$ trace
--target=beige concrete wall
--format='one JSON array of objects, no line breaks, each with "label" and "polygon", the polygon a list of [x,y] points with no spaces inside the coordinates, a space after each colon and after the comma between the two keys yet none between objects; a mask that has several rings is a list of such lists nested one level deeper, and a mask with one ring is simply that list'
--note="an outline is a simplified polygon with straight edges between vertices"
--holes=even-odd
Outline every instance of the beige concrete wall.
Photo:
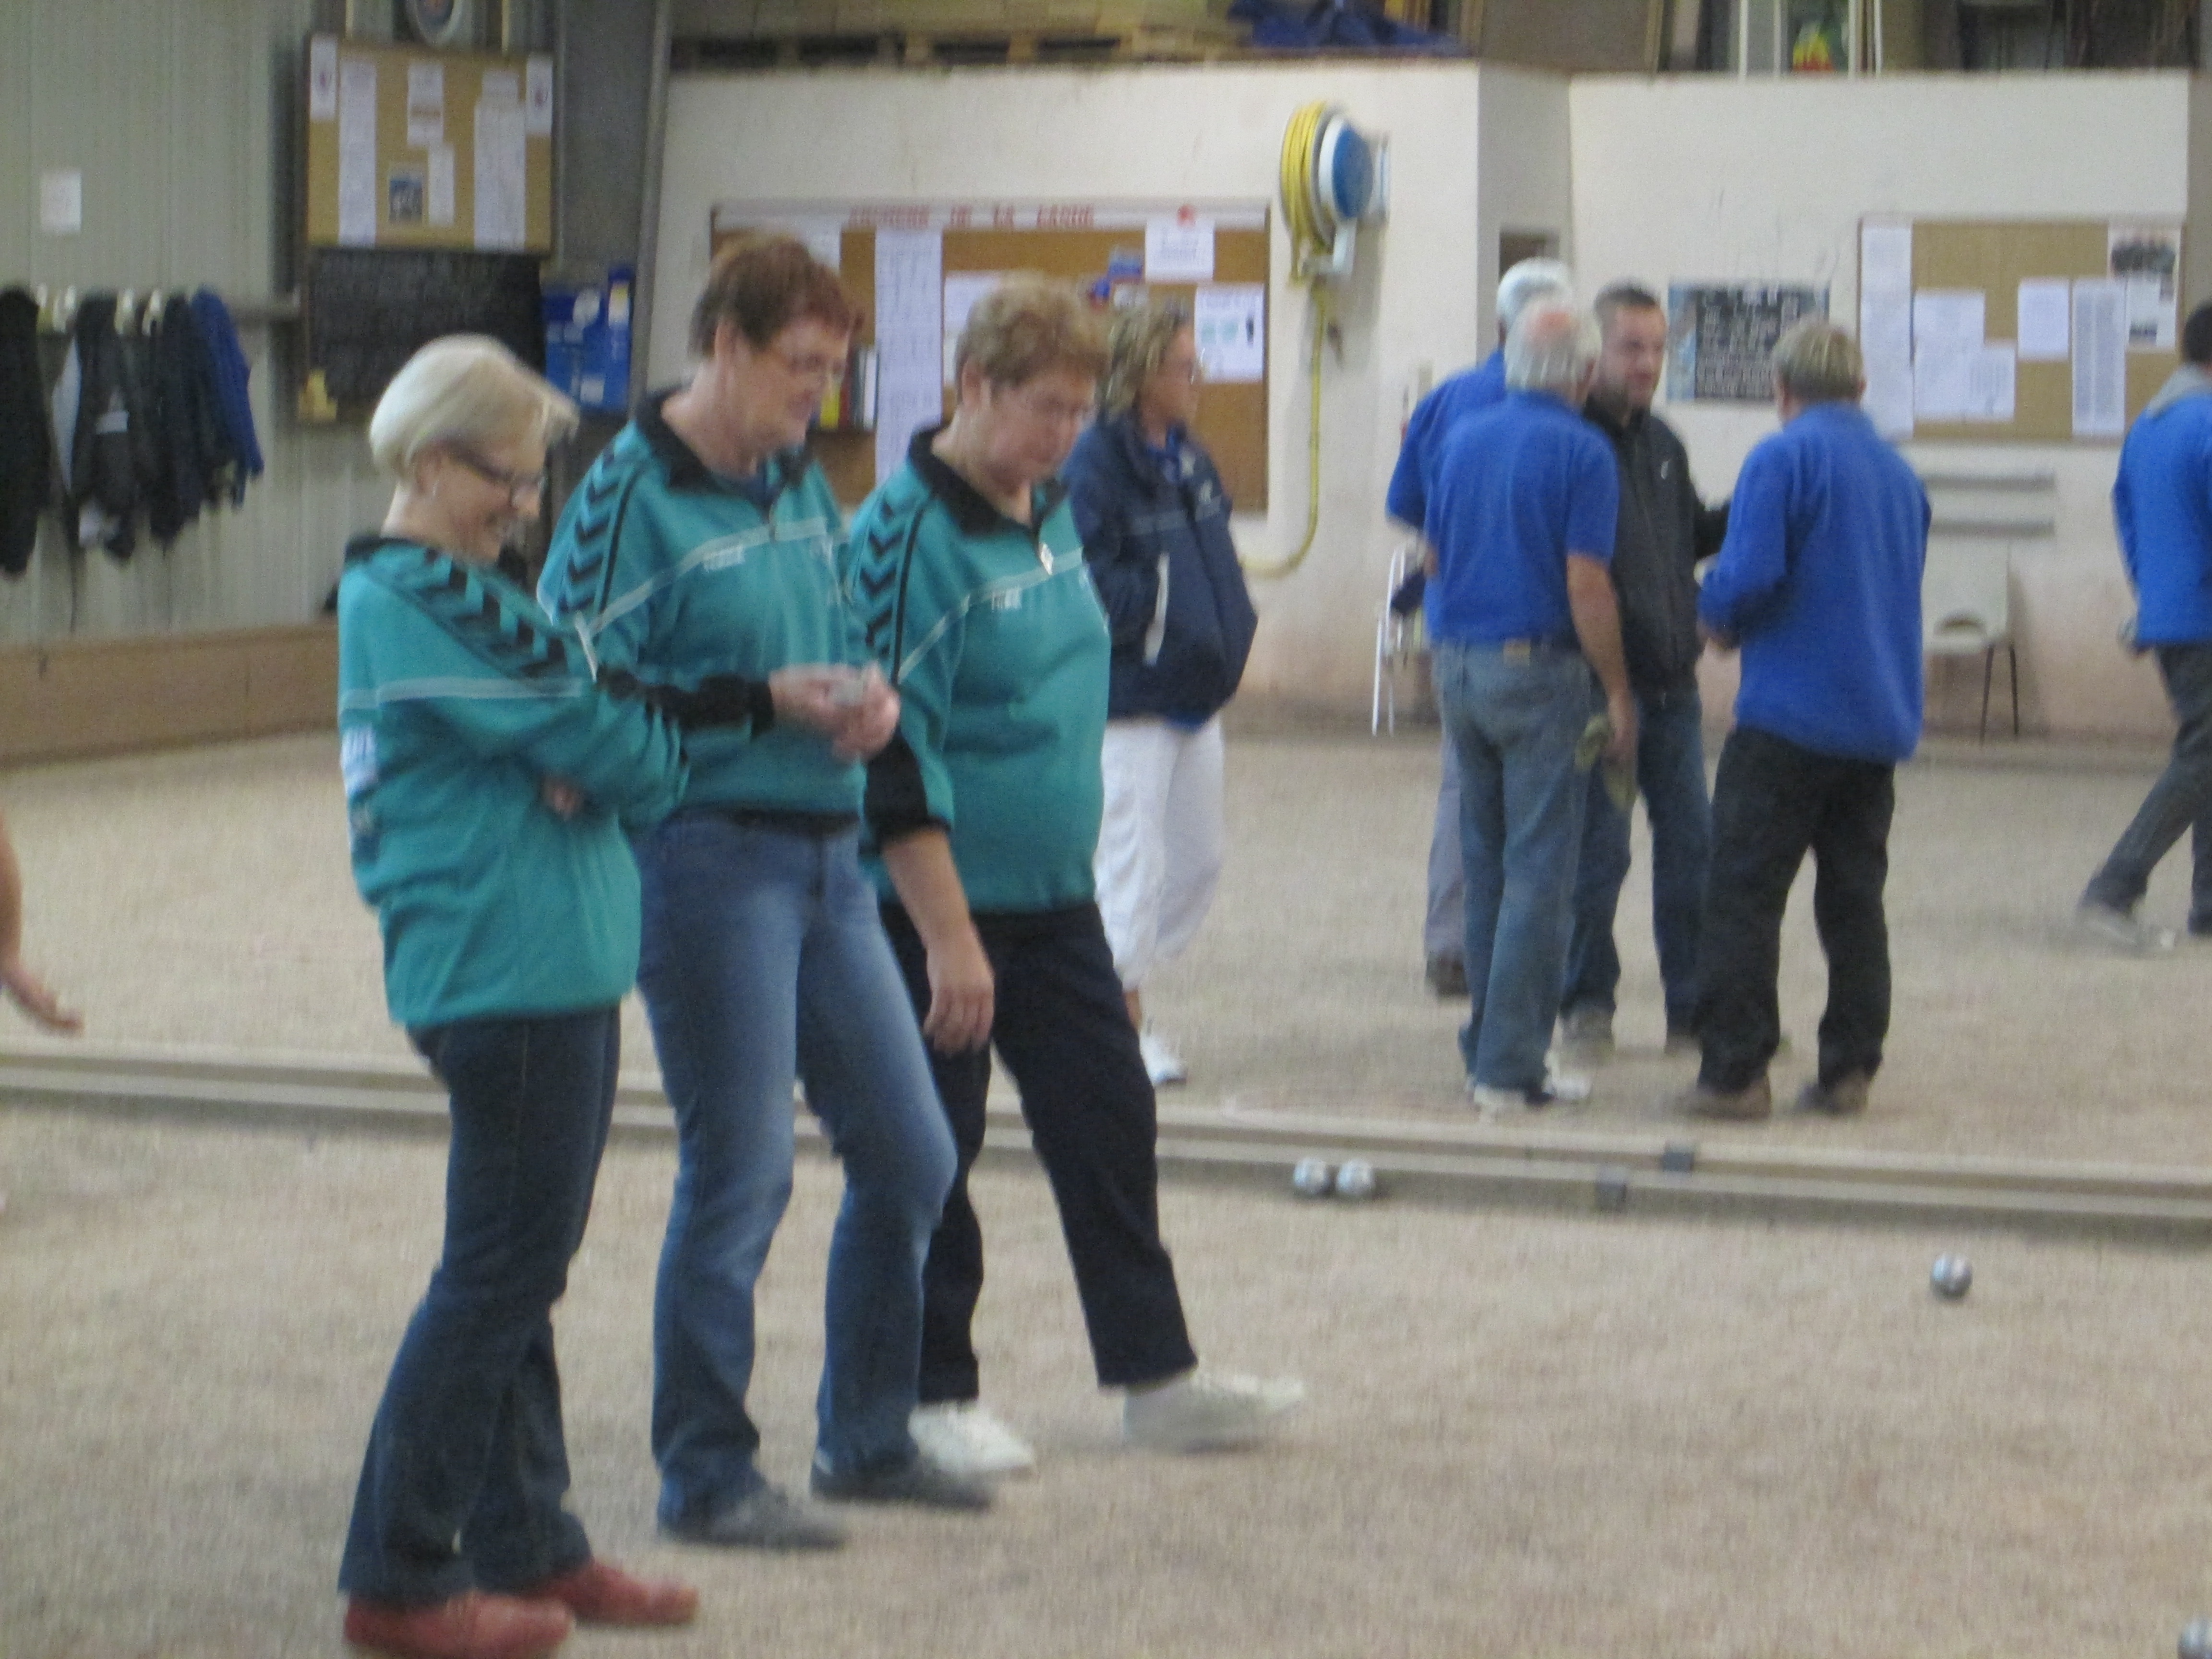
[{"label": "beige concrete wall", "polygon": [[[1826,283],[1835,317],[1856,327],[1857,224],[1869,213],[1957,218],[2193,218],[2189,300],[2212,286],[2212,217],[2191,211],[2209,187],[2203,167],[2191,167],[2191,143],[2212,138],[2205,87],[2181,74],[2074,74],[2049,76],[1898,76],[1850,82],[1583,77],[1571,85],[1575,247],[1586,283],[1632,275],[1662,291],[1670,281],[1738,278]],[[2067,735],[2162,734],[2167,721],[2154,671],[2117,649],[2114,633],[2133,607],[2118,561],[2107,504],[2118,454],[2114,445],[1917,445],[1907,451],[1921,467],[1964,470],[2047,467],[2057,475],[2057,536],[2021,547],[2015,568],[2025,712],[2030,725]],[[1667,410],[1689,444],[1699,485],[1711,496],[1726,492],[1747,448],[1774,427],[1771,410],[1696,404]],[[1729,690],[1724,670],[1708,688],[1718,697]],[[1950,699],[1936,711],[1957,715],[1965,705]]]},{"label": "beige concrete wall", "polygon": [[[678,78],[672,90],[653,352],[653,374],[665,380],[684,365],[683,322],[706,265],[708,211],[717,200],[820,201],[1273,199],[1281,135],[1297,107],[1324,97],[1392,142],[1390,222],[1364,236],[1358,268],[1340,303],[1341,348],[1325,359],[1321,529],[1307,562],[1291,576],[1254,583],[1263,623],[1247,685],[1252,696],[1364,709],[1371,667],[1374,615],[1391,548],[1403,537],[1385,522],[1381,500],[1419,368],[1445,374],[1478,356],[1490,325],[1481,290],[1494,278],[1496,215],[1482,204],[1485,189],[1514,205],[1512,219],[1567,228],[1565,81],[1465,64],[1324,64],[1025,70],[819,71]],[[1270,508],[1237,525],[1247,556],[1265,561],[1296,548],[1307,520],[1310,314],[1278,221],[1270,303]],[[1477,154],[1493,106],[1507,109],[1516,137],[1480,169]]]}]

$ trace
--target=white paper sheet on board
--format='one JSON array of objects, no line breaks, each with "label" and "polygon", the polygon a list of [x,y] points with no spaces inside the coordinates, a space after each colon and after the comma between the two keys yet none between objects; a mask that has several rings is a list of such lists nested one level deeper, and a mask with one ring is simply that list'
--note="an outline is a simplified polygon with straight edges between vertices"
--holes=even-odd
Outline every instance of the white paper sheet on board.
[{"label": "white paper sheet on board", "polygon": [[349,59],[342,62],[339,80],[338,136],[339,158],[338,198],[338,240],[344,246],[374,245],[378,233],[377,115],[377,64],[372,60]]},{"label": "white paper sheet on board", "polygon": [[1973,357],[1981,349],[1978,345],[1970,349],[1935,343],[1919,347],[1913,360],[1915,418],[1925,422],[1954,422],[1967,418]]},{"label": "white paper sheet on board", "polygon": [[2126,367],[2129,321],[2125,283],[2107,279],[2081,279],[2073,283],[2072,343],[2072,431],[2075,437],[2118,437],[2124,431]]},{"label": "white paper sheet on board", "polygon": [[549,56],[533,56],[527,59],[525,86],[526,131],[530,137],[550,137],[553,129],[554,94],[554,60]]},{"label": "white paper sheet on board", "polygon": [[521,248],[526,239],[527,193],[525,113],[519,102],[486,100],[477,104],[474,125],[474,245],[480,250]]},{"label": "white paper sheet on board", "polygon": [[309,120],[318,122],[336,120],[338,112],[338,41],[333,38],[316,38],[311,41],[309,55]]},{"label": "white paper sheet on board", "polygon": [[1194,299],[1193,325],[1202,374],[1207,381],[1222,384],[1254,383],[1266,378],[1266,285],[1255,283],[1212,285],[1198,288]]},{"label": "white paper sheet on board", "polygon": [[1986,343],[1969,362],[1967,393],[1965,418],[1971,422],[2010,422],[2016,415],[2016,351],[2010,342]]},{"label": "white paper sheet on board", "polygon": [[1911,289],[1913,228],[1908,223],[1866,223],[1862,228],[1861,289]]},{"label": "white paper sheet on board", "polygon": [[943,277],[942,323],[942,383],[948,386],[954,383],[954,361],[958,337],[975,305],[1001,283],[1005,272],[948,272]]},{"label": "white paper sheet on board", "polygon": [[1214,275],[1215,246],[1214,225],[1211,218],[1182,217],[1152,219],[1146,223],[1145,276],[1146,283],[1210,282]]},{"label": "white paper sheet on board", "polygon": [[428,149],[427,204],[428,222],[434,226],[451,227],[456,221],[456,157],[452,145],[441,144]]},{"label": "white paper sheet on board", "polygon": [[1912,330],[1916,356],[1932,348],[1940,351],[1978,349],[1985,338],[1986,297],[1980,289],[1922,289],[1912,296]]},{"label": "white paper sheet on board", "polygon": [[939,232],[878,230],[875,252],[876,362],[876,471],[878,482],[889,479],[902,462],[914,432],[936,422],[942,416],[942,242]]},{"label": "white paper sheet on board", "polygon": [[444,65],[436,64],[414,64],[408,66],[407,143],[411,147],[429,149],[445,142],[445,94]]},{"label": "white paper sheet on board", "polygon": [[1861,405],[1881,435],[1893,441],[1911,438],[1914,430],[1914,380],[1909,360],[1877,364],[1869,359],[1866,368],[1867,386]]},{"label": "white paper sheet on board", "polygon": [[2067,278],[2033,278],[2021,281],[2018,286],[2017,313],[2018,358],[2021,361],[2063,361],[2069,356],[2070,335],[2071,284]]}]

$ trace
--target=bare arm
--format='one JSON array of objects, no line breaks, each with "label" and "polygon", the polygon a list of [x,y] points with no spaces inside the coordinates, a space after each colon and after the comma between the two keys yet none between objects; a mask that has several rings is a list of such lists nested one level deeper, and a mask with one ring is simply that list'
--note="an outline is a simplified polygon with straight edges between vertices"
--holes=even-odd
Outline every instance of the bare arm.
[{"label": "bare arm", "polygon": [[72,1035],[82,1029],[82,1017],[61,1006],[58,998],[22,962],[21,953],[22,896],[19,866],[3,822],[0,822],[0,988],[33,1021],[51,1030]]},{"label": "bare arm", "polygon": [[934,826],[908,834],[883,847],[882,858],[900,899],[925,944],[932,1003],[921,1027],[924,1038],[942,1053],[957,1054],[981,1048],[989,1039],[994,1007],[994,983],[990,964],[973,922],[945,831]]},{"label": "bare arm", "polygon": [[1566,558],[1568,596],[1575,629],[1583,653],[1604,690],[1613,733],[1607,754],[1616,763],[1626,763],[1635,753],[1637,723],[1635,703],[1630,690],[1622,644],[1616,599],[1606,562],[1601,560],[1570,551]]}]

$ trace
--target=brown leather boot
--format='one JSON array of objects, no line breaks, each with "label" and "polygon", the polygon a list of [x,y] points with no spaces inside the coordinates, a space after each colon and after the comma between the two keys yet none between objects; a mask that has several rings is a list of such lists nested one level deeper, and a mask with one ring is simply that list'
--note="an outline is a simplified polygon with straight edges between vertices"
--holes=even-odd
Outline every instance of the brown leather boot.
[{"label": "brown leather boot", "polygon": [[1677,1094],[1669,1103],[1669,1110],[1674,1115],[1715,1121],[1748,1121],[1768,1118],[1773,1110],[1770,1079],[1763,1074],[1745,1088],[1734,1091],[1717,1091],[1700,1082]]},{"label": "brown leather boot", "polygon": [[579,1623],[623,1626],[681,1626],[695,1618],[700,1600],[696,1588],[672,1580],[638,1578],[608,1563],[595,1559],[567,1573],[525,1591],[530,1598],[558,1602],[568,1609]]},{"label": "brown leather boot", "polygon": [[344,1618],[344,1636],[349,1644],[400,1659],[543,1659],[571,1634],[574,1624],[567,1607],[556,1602],[532,1601],[471,1589],[442,1602],[417,1606],[403,1606],[352,1598]]}]

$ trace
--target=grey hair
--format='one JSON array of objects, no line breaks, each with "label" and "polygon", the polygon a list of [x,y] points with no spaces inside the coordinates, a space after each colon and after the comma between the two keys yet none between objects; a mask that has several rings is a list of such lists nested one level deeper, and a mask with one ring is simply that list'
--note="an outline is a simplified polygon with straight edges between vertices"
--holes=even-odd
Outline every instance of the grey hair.
[{"label": "grey hair", "polygon": [[368,434],[373,457],[381,470],[395,478],[404,478],[423,451],[437,445],[492,446],[508,441],[560,442],[576,429],[579,416],[574,403],[519,361],[506,345],[485,336],[455,335],[435,339],[417,350],[392,380],[372,416]]},{"label": "grey hair", "polygon": [[1575,275],[1568,265],[1556,259],[1536,258],[1519,261],[1504,273],[1497,291],[1496,310],[1499,330],[1509,333],[1528,307],[1537,300],[1548,297],[1572,298]]},{"label": "grey hair", "polygon": [[1800,402],[1857,401],[1864,376],[1863,356],[1857,344],[1846,331],[1823,318],[1804,318],[1784,333],[1776,343],[1771,361],[1774,376],[1783,392]]},{"label": "grey hair", "polygon": [[1575,393],[1600,356],[1601,342],[1595,320],[1570,301],[1554,297],[1538,301],[1522,312],[1510,331],[1504,348],[1506,380],[1510,388]]}]

